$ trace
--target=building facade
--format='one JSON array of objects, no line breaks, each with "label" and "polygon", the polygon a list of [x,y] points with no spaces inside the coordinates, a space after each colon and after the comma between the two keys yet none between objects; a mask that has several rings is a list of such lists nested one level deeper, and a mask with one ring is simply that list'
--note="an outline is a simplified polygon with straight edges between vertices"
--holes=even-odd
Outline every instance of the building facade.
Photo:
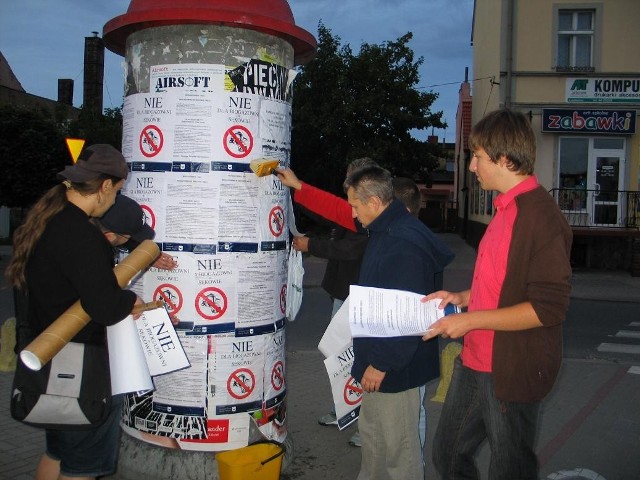
[{"label": "building facade", "polygon": [[[640,106],[640,30],[636,27],[640,16],[640,3],[636,0],[603,0],[590,2],[582,0],[475,0],[472,37],[473,49],[473,97],[472,120],[474,124],[488,112],[503,107],[521,111],[529,117],[537,138],[536,174],[541,184],[554,195],[574,231],[573,261],[576,266],[607,268],[627,268],[632,262],[640,225],[640,133],[637,125]],[[457,165],[461,173],[465,172],[468,189],[460,195],[467,205],[466,212],[461,202],[459,216],[471,244],[477,242],[493,213],[492,200],[496,192],[483,192],[460,158]]]}]

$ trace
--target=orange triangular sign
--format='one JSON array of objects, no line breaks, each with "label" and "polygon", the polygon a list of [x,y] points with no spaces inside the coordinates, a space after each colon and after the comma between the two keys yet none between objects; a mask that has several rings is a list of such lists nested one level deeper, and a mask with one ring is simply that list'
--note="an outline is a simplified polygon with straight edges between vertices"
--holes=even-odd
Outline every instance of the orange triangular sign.
[{"label": "orange triangular sign", "polygon": [[67,146],[72,158],[73,163],[75,164],[81,152],[85,142],[85,140],[81,139],[69,138],[65,138]]}]

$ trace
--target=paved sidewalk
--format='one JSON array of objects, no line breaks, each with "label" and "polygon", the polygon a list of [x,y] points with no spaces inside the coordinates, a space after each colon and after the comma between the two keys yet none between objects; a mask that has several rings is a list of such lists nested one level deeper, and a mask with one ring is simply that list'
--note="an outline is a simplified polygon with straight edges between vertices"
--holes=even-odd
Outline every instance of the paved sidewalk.
[{"label": "paved sidewalk", "polygon": [[[631,358],[629,363],[565,359],[555,388],[543,403],[537,444],[540,462],[540,478],[550,480],[588,479],[593,480],[628,480],[640,478],[640,369],[632,361],[640,362],[640,358]],[[323,290],[315,287],[323,277],[323,260],[311,258],[305,263],[305,293],[300,318],[288,326],[288,383],[291,388],[289,425],[296,447],[296,457],[283,477],[289,480],[354,480],[358,474],[360,454],[346,444],[354,428],[341,432],[334,428],[317,426],[317,417],[325,413],[331,401],[322,355],[297,339],[295,335],[303,329],[310,329],[319,338],[326,327],[330,310],[330,302],[321,303]],[[640,303],[640,279],[623,272],[574,271],[572,298],[613,300]],[[443,238],[457,255],[445,271],[444,287],[449,290],[461,290],[469,287],[476,252],[455,234],[444,234]],[[428,480],[437,478],[430,461],[430,451],[442,404],[431,400],[438,385],[436,380],[427,386],[428,439],[425,450],[427,461],[424,477]],[[485,445],[479,455],[478,463],[482,480],[487,478],[489,451]],[[640,310],[636,318],[628,321],[640,320]]]},{"label": "paved sidewalk", "polygon": [[[541,466],[541,479],[553,480],[587,478],[594,480],[623,480],[640,478],[640,368],[631,362],[640,358],[630,357],[629,363],[585,360],[565,360],[556,386],[543,404],[538,449]],[[321,355],[315,347],[328,323],[331,305],[325,292],[318,286],[324,270],[324,262],[310,257],[305,263],[305,288],[302,309],[298,319],[287,326],[288,429],[295,446],[294,459],[282,476],[282,480],[355,480],[360,464],[360,451],[347,443],[355,428],[340,432],[335,427],[322,427],[317,424],[317,417],[325,413],[331,402],[329,384]],[[12,373],[0,372],[0,473],[1,480],[26,480],[32,478],[38,459],[44,448],[43,431],[17,423],[9,417],[8,404]],[[607,273],[575,272],[572,297],[640,302],[640,278],[633,278],[623,272]],[[444,239],[458,255],[445,273],[445,288],[453,290],[468,287],[476,253],[455,234],[443,234]],[[436,479],[429,460],[432,437],[440,414],[441,404],[430,400],[435,393],[437,381],[427,385],[428,438],[425,453],[427,458],[426,479]],[[11,308],[6,292],[0,291],[0,323],[6,319]],[[488,450],[485,446],[479,455],[479,467],[485,480],[488,461]],[[127,480],[114,474],[109,480]],[[5,253],[0,247],[0,257]],[[577,469],[583,469],[580,477]]]}]

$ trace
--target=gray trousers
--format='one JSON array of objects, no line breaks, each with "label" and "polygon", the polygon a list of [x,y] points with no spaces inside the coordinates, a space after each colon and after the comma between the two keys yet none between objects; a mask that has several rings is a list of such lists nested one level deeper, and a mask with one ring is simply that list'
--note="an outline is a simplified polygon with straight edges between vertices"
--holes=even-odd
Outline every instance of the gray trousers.
[{"label": "gray trousers", "polygon": [[362,444],[362,454],[361,467],[357,480],[420,480],[424,478],[421,443],[419,433],[419,417],[421,397],[418,387],[398,393],[364,393],[360,409],[359,428]]}]

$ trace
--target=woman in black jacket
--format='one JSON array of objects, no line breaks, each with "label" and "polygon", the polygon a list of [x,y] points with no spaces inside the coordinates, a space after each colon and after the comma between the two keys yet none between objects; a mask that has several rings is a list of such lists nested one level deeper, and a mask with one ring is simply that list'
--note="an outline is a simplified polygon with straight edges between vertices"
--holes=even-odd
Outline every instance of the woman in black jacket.
[{"label": "woman in black jacket", "polygon": [[[14,254],[5,274],[13,286],[27,295],[27,311],[17,330],[17,346],[21,350],[78,300],[92,320],[71,340],[78,343],[104,345],[105,341],[105,327],[116,323],[130,314],[135,303],[141,303],[133,292],[120,288],[113,270],[111,247],[102,234],[90,221],[90,217],[100,217],[111,207],[129,172],[125,160],[119,151],[109,145],[98,144],[85,149],[76,163],[58,174],[61,183],[49,190],[31,209],[23,225],[16,230],[14,237]],[[85,430],[46,430],[46,451],[41,459],[36,472],[36,480],[94,478],[115,472],[119,442],[119,427],[120,401],[113,401],[111,413],[104,423]]]}]

